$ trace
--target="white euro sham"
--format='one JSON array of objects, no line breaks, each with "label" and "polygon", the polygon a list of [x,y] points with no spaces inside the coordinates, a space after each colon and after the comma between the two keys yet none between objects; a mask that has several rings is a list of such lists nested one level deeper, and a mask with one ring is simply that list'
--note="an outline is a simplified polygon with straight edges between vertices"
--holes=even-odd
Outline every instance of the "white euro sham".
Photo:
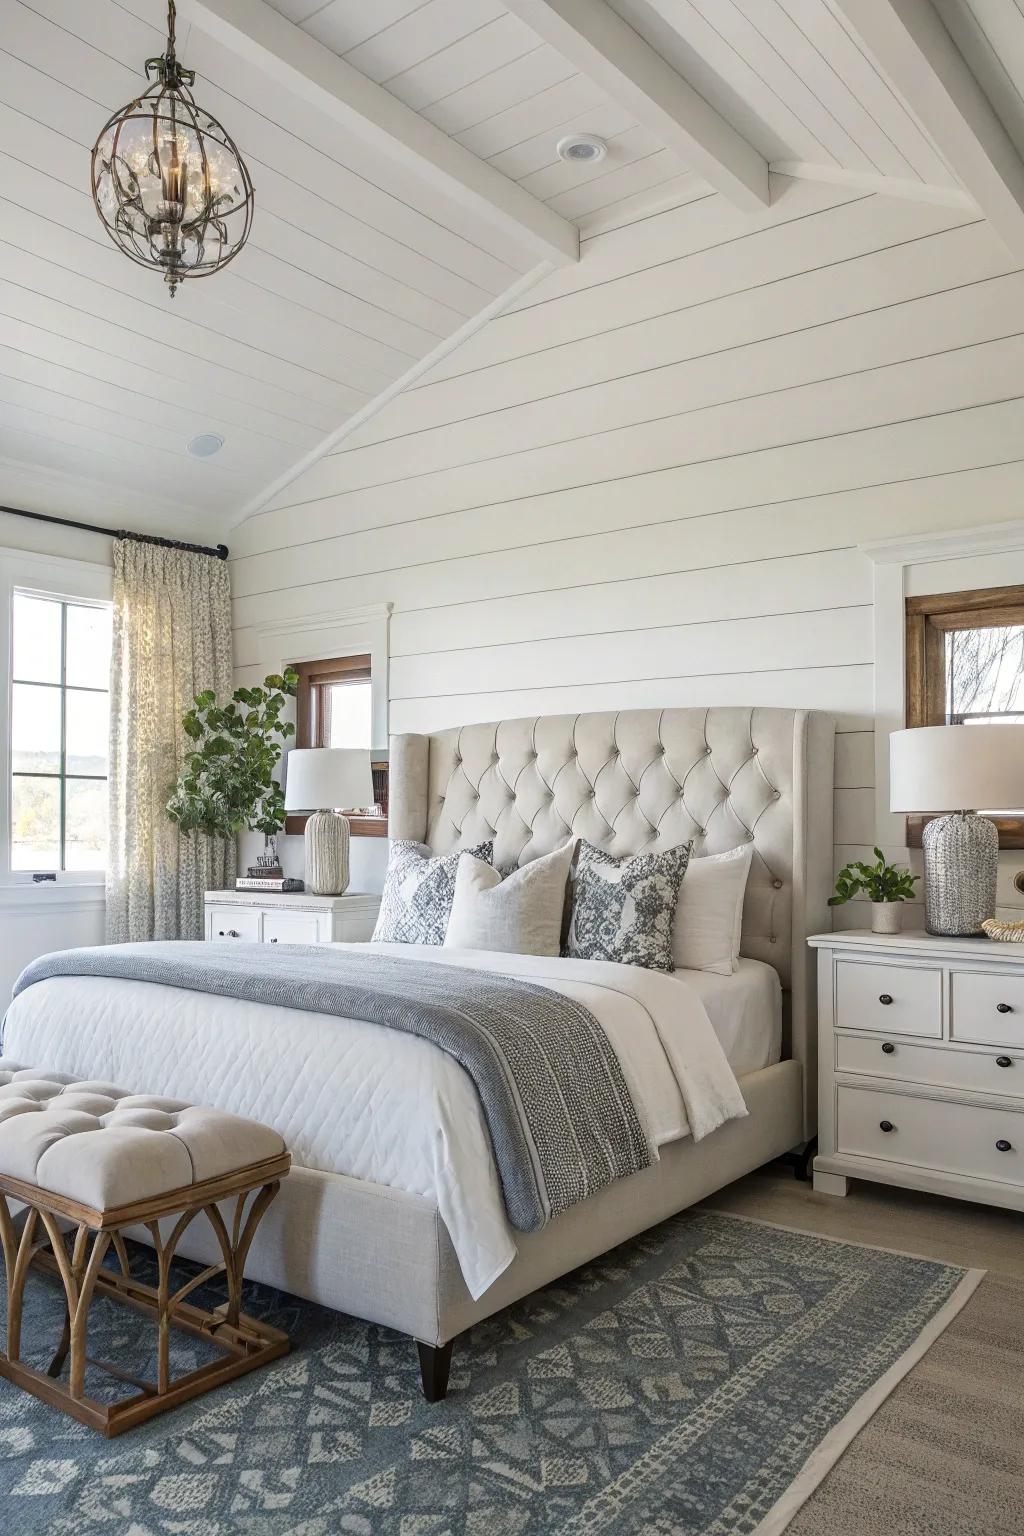
[{"label": "white euro sham", "polygon": [[541,856],[504,876],[490,864],[465,852],[458,861],[451,911],[443,947],[493,952],[554,957],[559,955],[567,881],[576,842],[572,841],[549,854]]}]

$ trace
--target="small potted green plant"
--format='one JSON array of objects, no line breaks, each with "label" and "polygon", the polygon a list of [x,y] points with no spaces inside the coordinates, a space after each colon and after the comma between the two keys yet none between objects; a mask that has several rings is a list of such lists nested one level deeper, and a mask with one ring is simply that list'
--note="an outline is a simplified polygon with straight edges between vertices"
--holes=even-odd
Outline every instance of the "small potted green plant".
[{"label": "small potted green plant", "polygon": [[881,849],[874,847],[877,863],[850,862],[837,876],[834,895],[828,899],[830,907],[843,904],[864,891],[872,904],[872,932],[890,934],[899,932],[902,925],[903,902],[915,898],[915,885],[919,877],[913,874],[906,867],[888,864]]}]

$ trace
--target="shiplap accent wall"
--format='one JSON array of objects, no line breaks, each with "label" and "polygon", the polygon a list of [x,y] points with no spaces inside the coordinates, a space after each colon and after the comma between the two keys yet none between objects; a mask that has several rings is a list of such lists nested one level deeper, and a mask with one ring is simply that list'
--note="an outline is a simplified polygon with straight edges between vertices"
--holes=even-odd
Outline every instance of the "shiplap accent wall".
[{"label": "shiplap accent wall", "polygon": [[580,265],[548,277],[234,533],[232,543],[237,662],[246,680],[257,674],[255,628],[269,611],[283,618],[391,600],[391,730],[417,730],[540,711],[728,703],[822,707],[838,719],[835,851],[841,862],[873,841],[873,665],[871,566],[855,547],[867,540],[1019,516],[1024,480],[1024,279],[984,223],[962,211],[778,178],[771,210],[755,222],[712,195],[588,239]]}]

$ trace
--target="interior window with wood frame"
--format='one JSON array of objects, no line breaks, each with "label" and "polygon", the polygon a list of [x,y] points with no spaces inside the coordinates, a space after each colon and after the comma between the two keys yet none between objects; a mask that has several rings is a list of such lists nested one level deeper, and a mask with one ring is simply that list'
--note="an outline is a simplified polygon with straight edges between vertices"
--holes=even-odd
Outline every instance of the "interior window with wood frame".
[{"label": "interior window with wood frame", "polygon": [[[303,748],[334,747],[370,748],[372,744],[371,658],[368,653],[290,664],[299,677],[296,702],[296,746]],[[371,759],[376,815],[349,816],[352,836],[387,836],[388,763],[385,755],[375,753]],[[301,833],[308,818],[303,815],[288,815],[285,832]]]},{"label": "interior window with wood frame", "polygon": [[[1024,723],[1024,585],[925,595],[906,599],[906,723],[908,727],[951,724],[969,728],[975,724]],[[1020,812],[994,816],[1002,848],[1024,849],[1024,807]],[[908,817],[908,844],[918,847],[926,817]]]}]

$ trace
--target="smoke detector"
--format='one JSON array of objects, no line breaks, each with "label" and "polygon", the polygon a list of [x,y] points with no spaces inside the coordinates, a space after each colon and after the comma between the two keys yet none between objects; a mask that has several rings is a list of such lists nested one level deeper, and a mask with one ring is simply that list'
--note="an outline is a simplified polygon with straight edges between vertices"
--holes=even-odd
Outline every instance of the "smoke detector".
[{"label": "smoke detector", "polygon": [[224,444],[224,438],[216,433],[206,432],[193,437],[186,445],[188,454],[197,458],[208,458],[218,453]]},{"label": "smoke detector", "polygon": [[563,161],[592,164],[603,160],[607,154],[608,148],[606,141],[596,135],[579,133],[563,137],[556,145],[557,154]]}]

